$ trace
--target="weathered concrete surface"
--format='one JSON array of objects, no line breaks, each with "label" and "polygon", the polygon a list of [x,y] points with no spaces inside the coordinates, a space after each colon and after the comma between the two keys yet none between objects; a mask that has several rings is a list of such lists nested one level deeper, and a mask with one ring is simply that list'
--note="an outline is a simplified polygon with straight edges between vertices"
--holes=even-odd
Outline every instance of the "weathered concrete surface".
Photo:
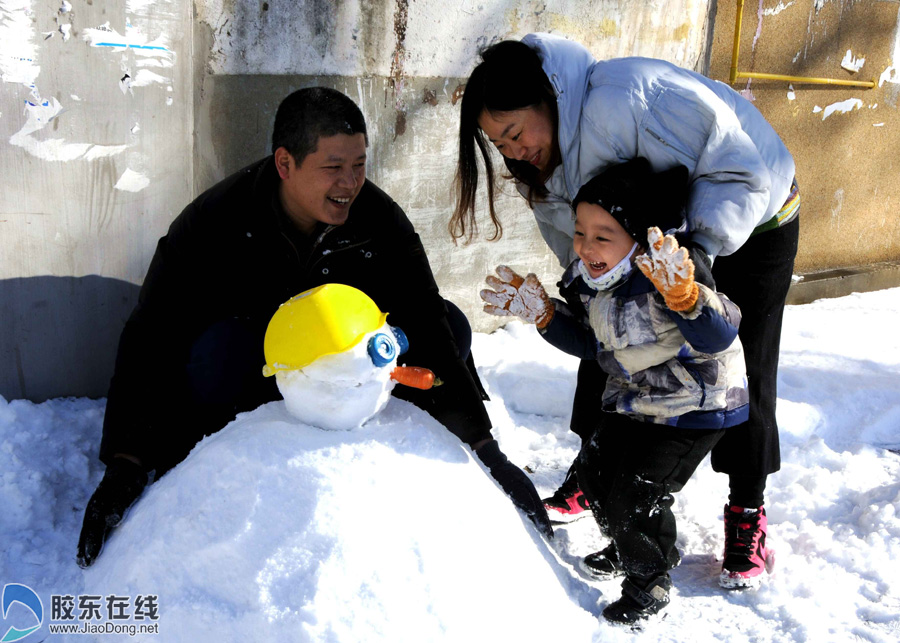
[{"label": "weathered concrete surface", "polygon": [[[802,198],[800,246],[795,271],[803,273],[900,259],[900,155],[900,115],[897,110],[900,93],[900,3],[871,0],[761,0],[745,3],[738,70],[743,71],[878,82],[878,88],[870,89],[763,80],[740,80],[733,86],[750,98],[778,131],[795,157]],[[727,82],[732,55],[736,2],[718,2],[710,76]]]},{"label": "weathered concrete surface", "polygon": [[[210,56],[203,68],[196,114],[197,142],[195,176],[198,191],[269,152],[268,139],[278,102],[291,91],[307,86],[326,85],[346,93],[362,107],[370,130],[368,176],[402,205],[422,237],[442,293],[461,307],[477,331],[489,331],[504,321],[482,313],[478,294],[484,279],[501,262],[520,270],[536,272],[552,292],[562,270],[540,237],[528,207],[507,182],[497,208],[504,225],[503,239],[492,243],[480,238],[468,245],[453,245],[446,226],[454,206],[452,187],[457,153],[458,99],[480,48],[498,39],[518,38],[531,31],[555,31],[584,43],[597,58],[631,55],[656,56],[699,70],[705,63],[708,46],[708,3],[676,0],[648,2],[594,1],[575,3],[559,1],[436,2],[309,2],[298,5],[206,3],[199,9],[194,38]],[[274,41],[268,34],[276,23],[298,36]],[[484,232],[490,233],[484,200],[478,209]]]},{"label": "weathered concrete surface", "polygon": [[190,4],[182,0],[87,2],[0,0],[0,281],[0,395],[38,400],[63,395],[103,396],[108,386],[118,336],[124,321],[122,309],[131,309],[157,240],[191,194],[192,121],[193,101],[190,67]]},{"label": "weathered concrete surface", "polygon": [[841,297],[856,292],[868,292],[891,288],[900,287],[900,260],[891,262],[880,262],[864,266],[828,270],[806,274],[791,286],[787,300],[787,304],[800,304],[809,303],[818,299]]}]

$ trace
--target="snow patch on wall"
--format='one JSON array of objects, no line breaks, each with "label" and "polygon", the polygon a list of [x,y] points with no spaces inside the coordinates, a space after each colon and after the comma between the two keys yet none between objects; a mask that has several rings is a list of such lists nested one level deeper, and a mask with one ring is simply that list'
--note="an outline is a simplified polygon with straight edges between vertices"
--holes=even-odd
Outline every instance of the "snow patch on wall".
[{"label": "snow patch on wall", "polygon": [[127,168],[118,180],[114,187],[116,189],[129,192],[139,192],[147,187],[150,183],[150,179],[146,176],[131,169]]},{"label": "snow patch on wall", "polygon": [[17,83],[32,86],[41,70],[37,62],[38,56],[38,45],[34,42],[33,15],[32,0],[0,0],[0,79],[4,82]]},{"label": "snow patch on wall", "polygon": [[852,55],[852,51],[848,49],[841,63],[841,67],[854,73],[858,72],[863,66],[865,62],[865,58],[856,58]]}]

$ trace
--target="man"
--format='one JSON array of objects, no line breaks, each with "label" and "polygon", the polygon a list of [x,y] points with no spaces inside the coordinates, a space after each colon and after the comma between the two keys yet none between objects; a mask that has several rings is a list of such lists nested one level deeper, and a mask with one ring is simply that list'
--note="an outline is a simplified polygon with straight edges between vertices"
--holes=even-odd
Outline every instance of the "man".
[{"label": "man", "polygon": [[[473,368],[466,367],[467,346],[458,346],[448,318],[448,304],[441,298],[420,239],[400,207],[366,178],[367,129],[360,109],[342,93],[326,88],[307,88],[288,95],[277,111],[272,140],[273,154],[221,181],[185,208],[159,242],[136,306],[122,333],[104,421],[100,457],[108,469],[87,506],[78,548],[78,563],[85,568],[96,559],[108,534],[145,488],[150,470],[158,477],[184,459],[199,439],[224,427],[236,414],[280,398],[273,380],[262,377],[264,331],[278,305],[304,290],[326,283],[343,283],[365,291],[409,338],[408,362],[430,368],[444,384],[429,391],[395,389],[395,394],[426,410],[471,447],[514,501],[549,536],[553,530],[531,481],[501,453],[490,433],[490,424]],[[453,305],[458,336],[470,332],[464,318]]]}]

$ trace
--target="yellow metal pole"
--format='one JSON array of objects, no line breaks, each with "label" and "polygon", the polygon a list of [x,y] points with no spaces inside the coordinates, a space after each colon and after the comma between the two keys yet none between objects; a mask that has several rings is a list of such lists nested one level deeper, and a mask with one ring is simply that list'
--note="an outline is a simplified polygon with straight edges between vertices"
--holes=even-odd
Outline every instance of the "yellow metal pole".
[{"label": "yellow metal pole", "polygon": [[736,21],[733,45],[733,50],[730,74],[730,84],[734,84],[737,79],[737,69],[742,23],[742,17],[744,0],[738,0],[737,2]]},{"label": "yellow metal pole", "polygon": [[744,5],[744,0],[737,0],[737,7],[732,59],[730,71],[729,84],[734,85],[738,78],[780,80],[800,83],[838,85],[845,86],[855,86],[867,88],[875,88],[878,84],[873,81],[858,81],[826,78],[804,77],[754,72],[737,72],[738,64],[740,40],[742,25],[742,16]]},{"label": "yellow metal pole", "polygon": [[825,78],[803,77],[764,73],[752,72],[733,72],[734,78],[749,78],[790,81],[800,83],[837,85],[867,87],[865,88],[875,88],[877,84],[873,81],[857,81]]}]

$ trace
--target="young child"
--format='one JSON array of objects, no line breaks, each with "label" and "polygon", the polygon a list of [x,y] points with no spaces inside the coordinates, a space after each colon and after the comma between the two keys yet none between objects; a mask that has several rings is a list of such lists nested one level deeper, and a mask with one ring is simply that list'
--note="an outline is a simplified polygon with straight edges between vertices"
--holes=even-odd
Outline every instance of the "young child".
[{"label": "young child", "polygon": [[725,296],[715,292],[706,257],[696,250],[694,262],[687,249],[662,231],[681,227],[688,190],[688,172],[682,167],[655,174],[646,159],[636,159],[607,169],[583,186],[572,203],[576,213],[574,249],[579,258],[568,267],[559,286],[565,301],[551,300],[533,273],[524,278],[502,265],[486,281],[495,289],[482,291],[486,313],[517,316],[536,325],[544,338],[555,346],[582,359],[595,358],[609,377],[602,398],[603,420],[576,462],[578,479],[600,527],[611,540],[609,547],[586,557],[581,565],[597,577],[625,574],[621,597],[602,610],[608,621],[635,624],[667,606],[672,582],[667,572],[679,563],[672,494],[681,489],[727,428],[747,420],[748,398],[743,352],[737,336],[740,312]]}]

